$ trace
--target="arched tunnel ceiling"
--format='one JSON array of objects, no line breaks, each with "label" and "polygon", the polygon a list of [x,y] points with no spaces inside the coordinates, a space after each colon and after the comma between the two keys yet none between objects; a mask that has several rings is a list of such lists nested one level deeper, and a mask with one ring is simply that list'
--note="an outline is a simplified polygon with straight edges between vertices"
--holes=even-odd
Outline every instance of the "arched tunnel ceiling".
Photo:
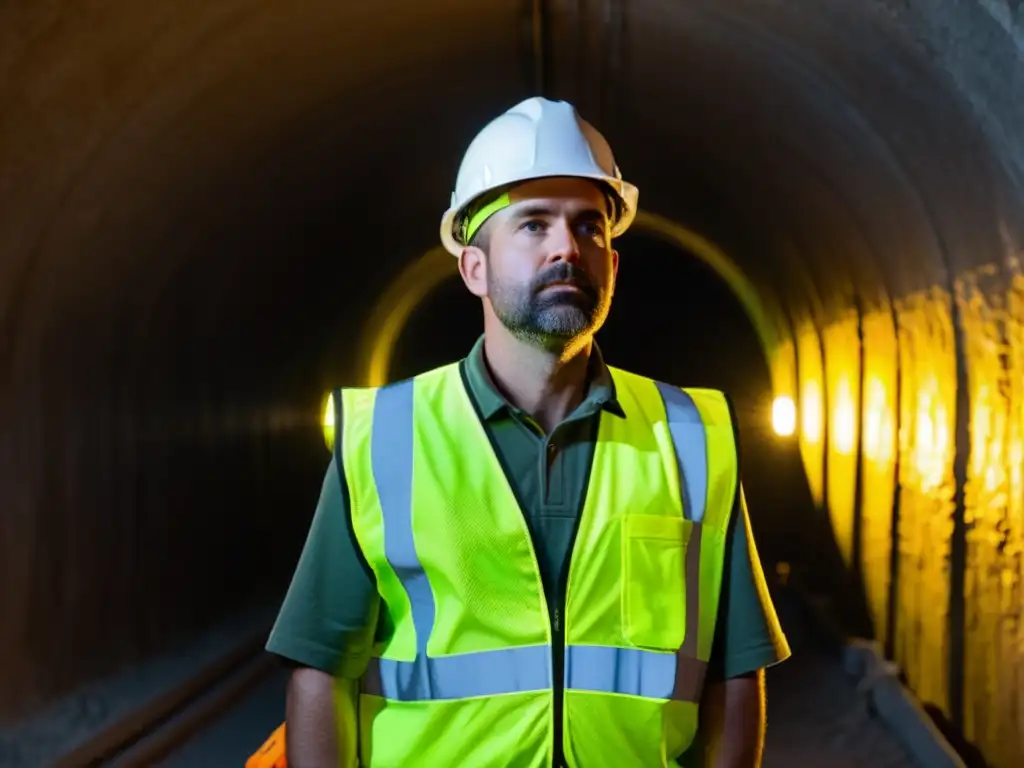
[{"label": "arched tunnel ceiling", "polygon": [[[158,305],[190,269],[202,271],[207,303],[244,285],[252,303],[272,308],[287,294],[322,286],[309,321],[319,324],[338,310],[338,293],[356,315],[398,266],[432,245],[462,147],[484,120],[535,89],[532,5],[523,2],[391,4],[298,3],[286,9],[237,1],[168,7],[96,2],[73,8],[57,3],[13,6],[4,11],[3,211],[0,316],[18,370],[51,325],[78,312],[111,319],[112,338],[123,344],[122,323],[135,325],[142,344]],[[945,265],[958,269],[999,260],[1020,243],[1020,216],[1012,180],[1021,178],[1020,149],[1010,127],[1022,108],[1003,89],[961,90],[1013,57],[985,9],[969,4],[861,5],[819,3],[798,9],[767,2],[677,3],[544,3],[546,82],[552,94],[570,98],[611,137],[625,173],[640,184],[644,208],[683,222],[721,244],[764,291],[778,292],[792,313],[842,307],[858,285],[863,302],[949,281]],[[310,261],[302,249],[310,233],[330,229],[338,252],[326,275],[279,268]],[[349,287],[357,270],[361,286],[356,299]]]}]

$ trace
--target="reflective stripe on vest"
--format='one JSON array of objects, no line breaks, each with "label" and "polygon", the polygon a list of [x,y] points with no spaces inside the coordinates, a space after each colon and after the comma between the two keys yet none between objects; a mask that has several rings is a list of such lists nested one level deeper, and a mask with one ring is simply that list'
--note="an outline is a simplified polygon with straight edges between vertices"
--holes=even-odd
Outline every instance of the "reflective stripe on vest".
[{"label": "reflective stripe on vest", "polygon": [[[429,658],[426,649],[436,614],[435,600],[415,548],[412,521],[414,379],[378,389],[375,397],[371,444],[372,469],[383,516],[385,555],[409,598],[416,639],[415,661],[372,658],[363,681],[364,692],[399,701],[446,700],[550,689],[550,645],[536,645]],[[588,645],[570,645],[565,648],[564,683],[566,689],[641,696],[646,698],[698,702],[707,664],[697,658],[700,587],[701,526],[707,502],[707,446],[703,422],[694,401],[685,391],[658,383],[676,456],[685,518],[694,523],[685,561],[686,627],[684,643],[677,653]]]}]

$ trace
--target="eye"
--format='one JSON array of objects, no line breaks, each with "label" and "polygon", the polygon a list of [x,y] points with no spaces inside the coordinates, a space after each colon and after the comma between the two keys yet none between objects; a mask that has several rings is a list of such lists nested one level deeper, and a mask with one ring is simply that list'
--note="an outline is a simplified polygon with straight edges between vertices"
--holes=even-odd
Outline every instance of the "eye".
[{"label": "eye", "polygon": [[588,237],[595,238],[603,238],[605,229],[603,223],[591,220],[583,222],[580,225],[581,234]]},{"label": "eye", "polygon": [[533,220],[528,220],[523,223],[520,228],[531,233],[538,233],[542,232],[545,226],[544,222],[538,219],[531,219]]}]

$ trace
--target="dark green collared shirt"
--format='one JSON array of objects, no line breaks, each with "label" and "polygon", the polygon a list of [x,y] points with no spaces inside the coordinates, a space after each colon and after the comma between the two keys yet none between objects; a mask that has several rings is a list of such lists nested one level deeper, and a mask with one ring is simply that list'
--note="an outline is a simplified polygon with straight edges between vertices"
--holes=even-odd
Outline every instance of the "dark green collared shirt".
[{"label": "dark green collared shirt", "polygon": [[[481,337],[463,363],[470,394],[527,518],[550,605],[554,606],[557,584],[571,548],[576,519],[582,510],[601,411],[628,419],[616,399],[614,384],[595,343],[592,352],[588,393],[576,409],[548,435],[526,414],[508,402],[495,387],[486,365]],[[348,638],[362,631],[378,597],[373,576],[361,557],[351,527],[344,469],[333,459],[324,479],[321,495],[299,563],[267,645],[268,650],[292,662],[336,673]],[[710,674],[713,679],[734,677],[783,660],[790,653],[766,589],[741,494],[731,520],[722,593]]]}]

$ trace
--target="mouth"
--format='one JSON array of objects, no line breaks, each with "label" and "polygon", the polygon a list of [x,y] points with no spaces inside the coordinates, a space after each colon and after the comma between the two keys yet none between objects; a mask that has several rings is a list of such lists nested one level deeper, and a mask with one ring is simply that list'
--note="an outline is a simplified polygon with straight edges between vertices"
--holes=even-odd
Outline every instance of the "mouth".
[{"label": "mouth", "polygon": [[575,283],[565,282],[557,282],[546,285],[541,291],[562,290],[583,293],[584,289],[579,285]]}]

